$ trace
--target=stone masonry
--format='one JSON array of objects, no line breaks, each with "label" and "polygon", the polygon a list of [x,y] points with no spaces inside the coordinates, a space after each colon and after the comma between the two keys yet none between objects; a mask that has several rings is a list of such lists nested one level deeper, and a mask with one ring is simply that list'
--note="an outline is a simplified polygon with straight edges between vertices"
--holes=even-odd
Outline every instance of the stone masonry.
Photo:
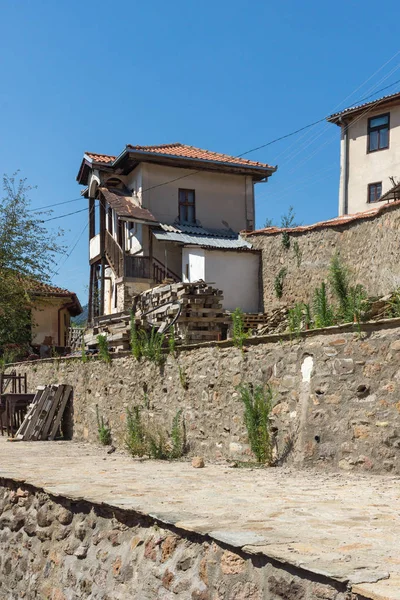
[{"label": "stone masonry", "polygon": [[[289,234],[291,243],[289,249],[285,248],[282,242],[282,233],[278,231],[253,233],[247,236],[248,241],[252,243],[254,248],[262,251],[262,278],[264,311],[268,312],[273,308],[286,304],[292,305],[298,302],[309,302],[316,287],[326,280],[330,262],[333,254],[337,251],[353,273],[355,283],[363,284],[370,296],[382,296],[391,292],[400,285],[400,262],[399,258],[400,236],[400,208],[397,202],[394,206],[388,205],[383,212],[372,218],[357,219],[347,223],[331,226],[311,227],[298,230],[292,229]],[[284,280],[282,300],[277,299],[274,288],[274,280],[282,268],[288,269]],[[294,250],[294,242],[299,245],[300,261]]]},{"label": "stone masonry", "polygon": [[263,557],[247,555],[241,551],[194,534],[183,533],[174,528],[169,529],[150,518],[127,511],[112,510],[103,505],[95,505],[83,500],[75,501],[60,497],[53,497],[32,486],[20,486],[10,481],[0,480],[0,598],[6,600],[28,599],[57,600],[213,600],[343,600],[360,597],[346,593],[345,586],[334,582],[327,583],[320,578],[291,569],[287,570]]},{"label": "stone masonry", "polygon": [[71,419],[74,439],[98,442],[96,408],[112,428],[113,444],[123,448],[126,429],[126,409],[136,404],[142,405],[145,418],[159,423],[168,430],[178,410],[182,408],[190,455],[199,455],[214,461],[229,459],[251,460],[246,430],[243,424],[243,407],[237,387],[240,383],[271,384],[275,397],[271,423],[275,442],[275,459],[278,464],[289,463],[326,469],[332,467],[347,470],[400,473],[400,328],[393,326],[389,330],[377,325],[366,327],[369,331],[348,333],[336,328],[317,335],[308,335],[299,339],[267,339],[246,347],[244,352],[225,343],[180,352],[177,358],[169,356],[165,365],[161,368],[147,361],[138,362],[131,356],[115,358],[109,366],[95,359],[83,364],[79,359],[48,360],[17,366],[20,371],[27,371],[29,388],[32,392],[38,384],[67,383],[75,387]]}]

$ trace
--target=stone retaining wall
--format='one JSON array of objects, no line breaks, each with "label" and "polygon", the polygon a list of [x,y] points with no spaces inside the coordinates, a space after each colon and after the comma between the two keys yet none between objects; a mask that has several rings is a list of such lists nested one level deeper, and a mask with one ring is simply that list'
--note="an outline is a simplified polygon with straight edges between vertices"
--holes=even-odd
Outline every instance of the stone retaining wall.
[{"label": "stone retaining wall", "polygon": [[18,365],[19,372],[27,371],[30,392],[39,384],[68,383],[74,387],[73,412],[73,438],[98,442],[96,410],[110,423],[114,445],[124,446],[126,427],[126,409],[136,404],[142,405],[144,416],[170,430],[174,416],[182,408],[190,454],[201,455],[210,460],[232,459],[251,460],[246,431],[243,422],[243,407],[237,388],[240,383],[268,383],[274,388],[275,404],[272,413],[272,428],[275,438],[275,456],[278,463],[286,461],[323,468],[400,473],[400,328],[382,329],[378,327],[367,333],[341,333],[334,329],[329,333],[291,340],[272,341],[247,346],[244,353],[236,348],[217,345],[181,352],[177,359],[169,357],[163,368],[145,361],[138,362],[132,357],[115,358],[109,366],[96,359],[83,364],[79,359],[48,360]]},{"label": "stone retaining wall", "polygon": [[[351,269],[354,276],[354,283],[362,283],[370,296],[382,296],[393,291],[400,283],[400,210],[398,204],[385,207],[385,211],[372,218],[355,220],[349,223],[332,226],[324,226],[302,231],[290,230],[290,249],[285,248],[282,242],[282,233],[257,233],[246,237],[252,243],[254,248],[262,251],[262,269],[264,310],[267,312],[272,308],[285,304],[291,305],[298,301],[307,302],[312,299],[313,290],[326,280],[331,258],[337,250],[344,261]],[[284,281],[282,300],[277,299],[274,288],[274,280],[282,268],[287,268],[287,273]],[[298,242],[300,261],[294,250],[294,242]]]},{"label": "stone retaining wall", "polygon": [[247,555],[197,535],[190,536],[175,529],[169,529],[151,519],[124,511],[117,512],[83,501],[77,503],[61,497],[52,497],[33,487],[19,486],[10,481],[0,480],[0,599],[10,600],[39,598],[43,600],[156,600],[356,600],[356,596],[346,593],[345,585],[280,564],[271,563],[264,557]]}]

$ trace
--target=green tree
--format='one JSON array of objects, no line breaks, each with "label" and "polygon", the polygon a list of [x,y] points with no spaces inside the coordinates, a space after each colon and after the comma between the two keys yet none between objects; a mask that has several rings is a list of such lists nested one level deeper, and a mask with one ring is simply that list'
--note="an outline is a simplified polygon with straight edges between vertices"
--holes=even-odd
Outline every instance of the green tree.
[{"label": "green tree", "polygon": [[4,197],[0,199],[0,351],[4,352],[6,346],[12,344],[24,345],[30,342],[31,334],[31,315],[32,293],[39,284],[48,282],[56,264],[56,257],[64,250],[59,241],[62,231],[51,234],[43,224],[43,214],[50,214],[31,210],[30,206],[29,193],[32,188],[27,185],[26,179],[17,179],[17,173],[12,176],[3,176]]}]

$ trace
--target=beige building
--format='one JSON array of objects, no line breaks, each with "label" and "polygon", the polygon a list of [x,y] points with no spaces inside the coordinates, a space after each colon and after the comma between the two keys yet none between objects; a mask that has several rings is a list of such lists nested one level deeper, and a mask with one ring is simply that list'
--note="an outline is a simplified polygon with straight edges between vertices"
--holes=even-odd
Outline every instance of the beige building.
[{"label": "beige building", "polygon": [[192,282],[202,279],[224,290],[224,307],[228,309],[241,308],[246,312],[258,312],[259,308],[258,276],[260,255],[240,235],[241,231],[254,229],[255,222],[254,195],[254,184],[268,179],[277,168],[265,164],[197,148],[178,143],[158,146],[126,146],[118,156],[85,152],[77,178],[78,182],[85,186],[84,195],[89,201],[89,245],[90,273],[89,296],[89,322],[93,317],[129,310],[134,295],[167,279]]},{"label": "beige building", "polygon": [[82,313],[82,308],[76,294],[62,288],[39,282],[35,282],[30,292],[32,300],[31,316],[32,326],[32,346],[39,347],[43,345],[61,348],[65,348],[67,345],[71,317],[76,316]]},{"label": "beige building", "polygon": [[339,196],[339,215],[350,214],[365,211],[380,203],[400,198],[397,191],[393,191],[397,183],[400,183],[400,93],[396,93],[365,104],[350,108],[330,116],[327,120],[341,127],[340,179]]}]

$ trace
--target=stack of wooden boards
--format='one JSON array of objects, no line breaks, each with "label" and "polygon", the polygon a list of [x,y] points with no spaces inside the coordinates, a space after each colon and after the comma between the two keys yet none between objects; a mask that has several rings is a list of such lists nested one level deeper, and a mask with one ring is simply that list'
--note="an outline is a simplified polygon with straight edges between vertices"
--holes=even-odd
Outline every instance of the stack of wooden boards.
[{"label": "stack of wooden boards", "polygon": [[128,311],[97,317],[95,326],[85,332],[84,339],[85,346],[89,348],[97,348],[97,337],[99,334],[104,335],[107,337],[109,348],[115,351],[128,351],[130,348],[130,314]]},{"label": "stack of wooden boards", "polygon": [[[150,321],[156,326],[162,327],[163,323],[170,321],[177,310],[177,301],[182,305],[181,313],[175,325],[175,336],[186,343],[203,341],[218,340],[223,336],[223,330],[227,328],[231,322],[231,318],[225,313],[222,307],[223,292],[202,281],[192,283],[183,283],[183,282],[160,285],[144,292],[135,298],[135,317],[143,321]],[[146,317],[146,313],[152,309],[156,309]],[[166,303],[176,302],[174,306]]]},{"label": "stack of wooden boards", "polygon": [[15,440],[29,441],[46,440],[54,440],[60,427],[63,414],[72,392],[72,386],[66,385],[51,385],[49,386],[38,386],[36,394],[32,403],[29,407],[25,418],[22,424],[16,433]]}]

